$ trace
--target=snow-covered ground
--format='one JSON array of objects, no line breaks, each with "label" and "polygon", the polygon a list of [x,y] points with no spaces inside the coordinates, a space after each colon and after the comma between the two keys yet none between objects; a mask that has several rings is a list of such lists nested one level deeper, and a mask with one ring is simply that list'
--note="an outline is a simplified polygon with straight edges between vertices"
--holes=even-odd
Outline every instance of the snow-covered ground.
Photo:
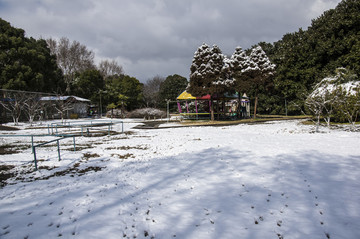
[{"label": "snow-covered ground", "polygon": [[[125,133],[109,136],[76,138],[77,152],[72,151],[72,138],[60,141],[62,161],[58,161],[56,146],[38,148],[36,152],[40,170],[30,173],[33,167],[31,149],[25,146],[30,144],[30,138],[0,138],[0,145],[14,144],[22,148],[18,153],[0,155],[0,165],[17,165],[13,170],[19,172],[18,179],[9,179],[6,186],[0,189],[0,238],[204,238],[208,239],[229,238],[310,238],[314,239],[339,238],[360,239],[360,132],[328,131],[324,133],[312,133],[312,127],[303,125],[298,121],[276,122],[253,125],[243,125],[220,127],[199,127],[167,128],[148,130],[130,128],[137,124],[128,120],[125,124]],[[0,134],[34,134],[47,133],[47,128],[40,130],[0,131]],[[35,138],[37,143],[52,139],[51,137]],[[114,127],[121,132],[121,124]]]}]

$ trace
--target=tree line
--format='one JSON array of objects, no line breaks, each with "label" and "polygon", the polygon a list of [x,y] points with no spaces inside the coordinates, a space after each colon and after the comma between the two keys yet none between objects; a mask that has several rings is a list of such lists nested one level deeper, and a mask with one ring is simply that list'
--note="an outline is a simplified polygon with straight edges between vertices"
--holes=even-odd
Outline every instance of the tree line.
[{"label": "tree line", "polygon": [[[341,77],[342,81],[350,82],[352,78],[356,82],[360,73],[360,37],[360,0],[342,0],[335,9],[326,11],[319,17],[313,21],[306,31],[300,28],[297,32],[285,34],[280,41],[272,43],[261,42],[244,51],[240,47],[236,49],[233,55],[229,57],[222,54],[220,49],[215,45],[211,48],[205,44],[199,47],[194,55],[190,70],[190,83],[189,92],[196,96],[207,94],[219,94],[236,91],[240,93],[246,92],[252,99],[255,116],[257,112],[264,114],[278,114],[295,115],[305,113],[314,113],[309,106],[309,97],[319,85],[324,78],[338,77],[338,69],[346,68],[347,74],[356,77]],[[335,121],[344,121],[345,116],[339,117],[331,114]],[[338,81],[332,81],[333,87],[338,88]],[[344,100],[348,94],[344,93],[342,99],[338,98],[339,102]],[[355,115],[359,114],[360,107],[355,108]],[[354,90],[359,94],[359,85]],[[338,109],[337,113],[342,112]],[[358,100],[356,105],[360,104]]]},{"label": "tree line", "polygon": [[[217,46],[210,47],[205,44],[198,48],[190,68],[190,84],[188,89],[193,95],[214,94],[221,94],[226,91],[246,92],[251,97],[255,111],[264,114],[287,114],[291,115],[300,114],[305,111],[310,112],[306,103],[307,98],[324,78],[336,75],[336,68],[346,68],[351,75],[360,75],[360,37],[360,2],[356,0],[342,0],[336,8],[326,11],[319,17],[313,20],[310,26],[306,30],[300,29],[295,32],[285,34],[279,41],[272,43],[261,42],[245,50],[237,47],[232,56],[225,56]],[[188,83],[185,77],[174,75],[165,78],[161,76],[155,76],[143,84],[133,77],[126,75],[122,67],[115,60],[103,60],[97,67],[94,63],[94,54],[78,41],[71,41],[65,37],[58,40],[50,39],[35,39],[25,37],[24,30],[12,27],[8,22],[0,19],[0,88],[7,89],[37,91],[67,95],[71,94],[90,99],[94,102],[102,102],[104,109],[108,106],[113,107],[123,107],[129,110],[145,106],[152,107],[165,107],[165,99],[175,99],[186,87]],[[265,63],[272,67],[268,69],[260,69]]]},{"label": "tree line", "polygon": [[355,75],[360,75],[360,40],[359,36],[360,32],[360,1],[356,0],[343,0],[338,4],[336,8],[326,11],[319,17],[313,20],[311,24],[306,30],[300,29],[293,33],[287,33],[278,41],[271,44],[263,42],[260,44],[270,59],[276,66],[276,74],[272,82],[272,87],[267,90],[262,90],[259,96],[259,100],[263,102],[259,110],[264,113],[273,114],[284,114],[284,102],[286,99],[288,113],[293,115],[298,114],[305,110],[305,100],[323,78],[337,75],[336,69],[341,68],[345,68]]},{"label": "tree line", "polygon": [[101,109],[121,107],[129,111],[142,107],[156,107],[165,108],[165,99],[173,99],[185,89],[187,84],[187,78],[177,75],[171,75],[165,78],[158,76],[151,78],[144,84],[134,77],[125,74],[122,66],[114,60],[103,59],[96,67],[94,60],[95,54],[85,46],[77,41],[71,41],[65,37],[58,39],[37,39],[25,37],[25,30],[12,27],[10,23],[0,18],[0,89],[50,93],[57,95],[74,95],[89,99],[95,104],[101,104]]}]

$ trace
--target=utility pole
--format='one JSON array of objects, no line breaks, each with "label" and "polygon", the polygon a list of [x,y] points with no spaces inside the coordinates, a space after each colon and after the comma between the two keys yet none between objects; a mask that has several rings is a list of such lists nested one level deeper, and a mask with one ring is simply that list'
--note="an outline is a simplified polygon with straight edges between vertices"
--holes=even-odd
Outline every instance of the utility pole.
[{"label": "utility pole", "polygon": [[100,98],[100,118],[102,118],[102,112],[103,114],[102,107],[102,93],[107,93],[107,91],[105,91],[99,90]]},{"label": "utility pole", "polygon": [[167,120],[169,123],[170,117],[169,108],[169,104],[171,100],[167,99],[164,100],[167,102]]}]

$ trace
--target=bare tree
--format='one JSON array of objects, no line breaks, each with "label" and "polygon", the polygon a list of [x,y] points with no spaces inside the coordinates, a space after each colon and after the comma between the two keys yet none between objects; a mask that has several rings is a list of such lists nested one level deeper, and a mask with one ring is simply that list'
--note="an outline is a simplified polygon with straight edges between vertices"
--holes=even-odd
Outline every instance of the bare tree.
[{"label": "bare tree", "polygon": [[27,94],[26,98],[24,101],[24,110],[29,120],[30,125],[32,126],[34,120],[37,114],[39,114],[42,108],[42,104],[40,100],[40,96],[41,95],[32,93],[33,94]]},{"label": "bare tree", "polygon": [[317,96],[311,97],[309,96],[306,100],[305,102],[306,106],[311,113],[316,117],[316,132],[319,132],[320,121],[322,113],[323,113],[324,107],[323,101],[322,97]]},{"label": "bare tree", "polygon": [[321,115],[323,118],[327,124],[330,129],[330,123],[335,107],[338,102],[340,95],[341,95],[335,83],[337,79],[335,78],[329,77],[324,79],[315,86],[315,90],[306,98],[305,104],[310,111],[317,117],[316,130],[317,132],[320,122]]},{"label": "bare tree", "polygon": [[143,94],[146,106],[148,107],[152,107],[156,108],[158,106],[159,100],[160,85],[165,81],[165,78],[164,78],[160,76],[156,76],[151,79],[147,80],[145,84],[144,83]]},{"label": "bare tree", "polygon": [[51,38],[47,40],[48,45],[52,54],[57,56],[57,63],[60,69],[62,69],[65,78],[66,88],[66,93],[70,94],[71,90],[71,86],[75,78],[75,72],[82,72],[88,69],[95,68],[94,63],[94,53],[85,46],[76,41],[70,42],[69,38],[63,37],[58,42]]},{"label": "bare tree", "polygon": [[64,122],[65,115],[68,111],[73,109],[74,101],[75,100],[71,97],[67,97],[58,95],[55,98],[55,102],[53,105],[56,110],[61,116],[62,123],[63,122]]},{"label": "bare tree", "polygon": [[14,125],[18,125],[21,114],[24,107],[24,102],[26,98],[26,95],[21,91],[3,91],[3,96],[1,100],[0,99],[0,104],[10,113],[13,119]]},{"label": "bare tree", "polygon": [[123,67],[120,65],[114,60],[110,61],[111,60],[104,60],[102,61],[101,61],[98,68],[103,77],[104,81],[107,77],[115,75],[120,75],[124,74]]},{"label": "bare tree", "polygon": [[56,40],[51,38],[50,38],[46,40],[48,46],[50,50],[50,53],[53,55],[57,56],[57,50],[58,44]]}]

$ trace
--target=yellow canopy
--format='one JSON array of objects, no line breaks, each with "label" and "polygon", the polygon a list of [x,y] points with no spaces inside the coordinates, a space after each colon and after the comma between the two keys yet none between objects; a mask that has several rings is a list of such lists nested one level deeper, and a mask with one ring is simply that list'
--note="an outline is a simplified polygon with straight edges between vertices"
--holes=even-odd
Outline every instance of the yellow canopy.
[{"label": "yellow canopy", "polygon": [[180,94],[177,98],[177,100],[193,100],[197,98],[195,97],[194,97],[189,93],[185,91],[184,92]]}]

